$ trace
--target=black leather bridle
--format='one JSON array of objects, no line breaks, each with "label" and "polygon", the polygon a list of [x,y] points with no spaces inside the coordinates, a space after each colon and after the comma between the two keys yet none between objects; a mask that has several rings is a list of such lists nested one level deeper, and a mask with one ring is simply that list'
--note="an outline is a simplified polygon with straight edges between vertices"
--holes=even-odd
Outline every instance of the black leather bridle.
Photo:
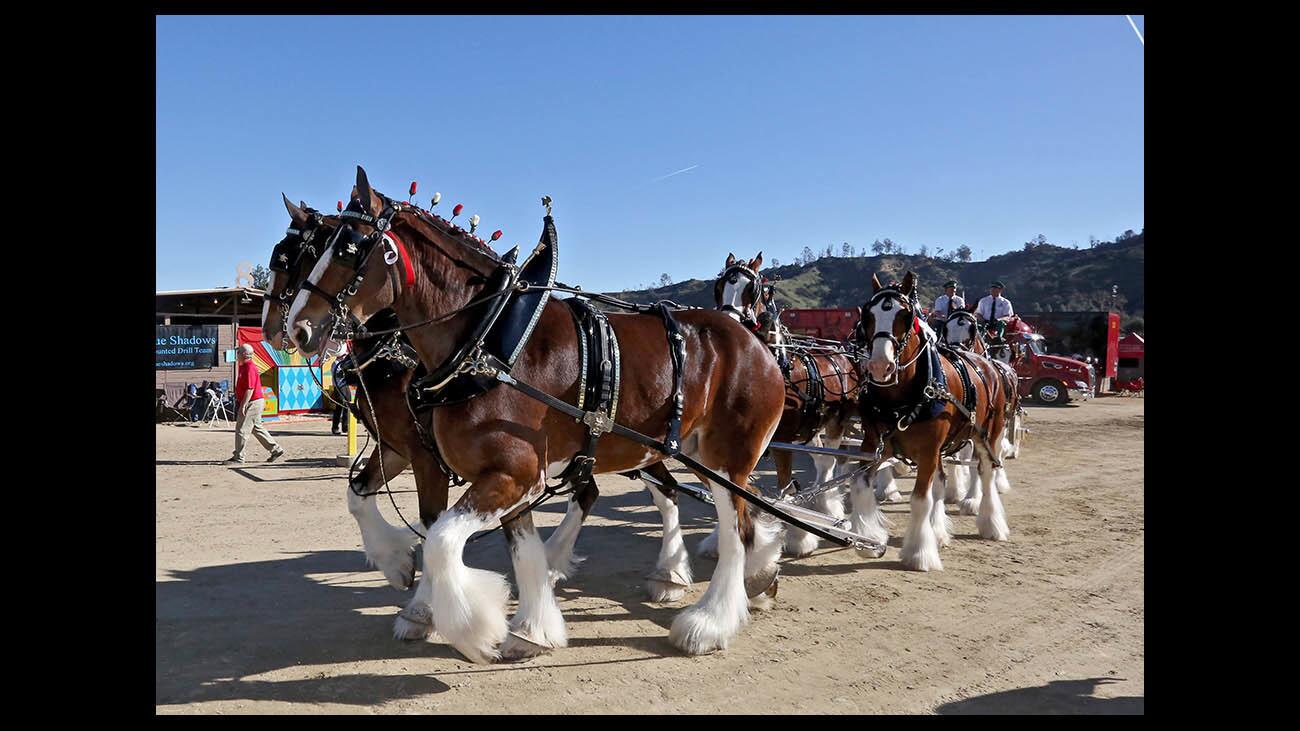
[{"label": "black leather bridle", "polygon": [[305,263],[309,262],[313,265],[319,258],[319,249],[333,232],[323,215],[308,206],[305,211],[310,216],[301,228],[288,227],[284,238],[274,246],[268,268],[273,272],[281,272],[285,278],[285,286],[278,291],[267,292],[268,300],[278,301],[282,316],[282,328],[288,326],[290,306],[304,277],[302,270]]},{"label": "black leather bridle", "polygon": [[757,319],[754,313],[754,303],[759,301],[761,290],[761,276],[755,271],[742,263],[735,263],[724,270],[719,276],[715,283],[715,301],[720,301],[725,283],[729,282],[734,284],[742,277],[747,279],[748,283],[742,293],[742,302],[747,298],[750,304],[745,304],[743,310],[738,309],[729,303],[722,305],[719,309],[724,312],[734,312],[740,318],[743,323],[752,328],[757,327]]},{"label": "black leather bridle", "polygon": [[[895,349],[894,364],[894,381],[886,383],[881,383],[874,380],[869,371],[866,374],[868,384],[880,387],[892,386],[896,384],[904,367],[901,363],[901,359],[916,327],[916,302],[915,293],[909,297],[894,287],[887,287],[878,291],[862,308],[862,317],[855,327],[852,340],[855,345],[870,358],[874,343],[878,339],[885,339],[892,343]],[[882,330],[874,333],[870,338],[866,337],[864,323],[867,315],[874,306],[886,300],[896,300],[907,318],[904,334],[901,341],[889,331]],[[928,344],[923,338],[923,343],[917,355],[918,359]]]}]

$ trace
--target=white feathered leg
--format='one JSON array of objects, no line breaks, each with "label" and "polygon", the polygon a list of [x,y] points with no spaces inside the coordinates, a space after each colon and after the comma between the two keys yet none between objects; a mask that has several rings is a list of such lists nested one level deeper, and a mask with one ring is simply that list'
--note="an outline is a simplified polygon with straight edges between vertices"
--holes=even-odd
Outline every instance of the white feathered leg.
[{"label": "white feathered leg", "polygon": [[693,580],[689,556],[682,537],[678,506],[676,502],[667,498],[655,485],[643,480],[661,514],[663,522],[662,542],[655,570],[647,579],[646,587],[652,602],[676,601],[682,598]]},{"label": "white feathered leg", "polygon": [[554,648],[567,646],[567,630],[553,592],[549,576],[550,570],[544,547],[529,515],[513,522],[509,530],[514,530],[511,551],[518,591],[518,609],[510,624],[509,634],[501,645],[500,654],[503,659],[516,660],[537,655]]},{"label": "white feathered leg", "polygon": [[889,458],[882,463],[872,476],[872,484],[876,500],[886,503],[901,502],[901,494],[896,482],[895,466],[901,464],[901,460],[894,458]]},{"label": "white feathered leg", "polygon": [[579,504],[576,492],[568,502],[566,513],[561,523],[550,535],[546,541],[544,548],[549,569],[549,580],[552,586],[561,581],[567,580],[573,576],[579,564],[586,559],[574,554],[575,544],[585,516]]},{"label": "white feathered leg", "polygon": [[931,480],[936,483],[931,498],[931,525],[935,535],[937,544],[940,548],[948,546],[951,542],[951,536],[953,529],[952,521],[946,512],[944,496],[950,487],[942,470],[935,470],[935,477]]},{"label": "white feathered leg", "polygon": [[[800,529],[791,527],[786,529],[785,542],[785,552],[789,555],[797,557],[807,556],[818,548],[820,541],[816,536]],[[837,518],[844,517],[843,499],[838,489],[819,495],[809,507],[832,515]],[[813,486],[826,482],[834,478],[838,460],[834,457],[823,455],[812,455],[816,477]],[[838,449],[843,437],[824,439],[819,435],[814,441],[816,446],[832,449]]]},{"label": "white feathered leg", "polygon": [[718,515],[718,562],[705,594],[698,602],[677,615],[671,626],[670,639],[673,645],[690,654],[703,654],[726,648],[731,640],[748,620],[747,598],[744,584],[745,552],[739,536],[737,518],[730,492],[723,487],[709,481]]},{"label": "white feathered leg", "polygon": [[[981,504],[981,484],[979,480],[978,471],[967,466],[963,466],[962,471],[964,482],[965,495],[959,503],[959,515],[977,515]],[[959,460],[970,461],[974,459],[974,446],[968,443],[955,455]]]},{"label": "white feathered leg", "polygon": [[410,589],[414,578],[414,547],[420,538],[405,526],[395,526],[387,522],[378,510],[377,496],[358,497],[348,485],[347,492],[347,504],[360,529],[367,562],[381,571],[391,586],[400,590]]},{"label": "white feathered leg", "polygon": [[978,509],[977,528],[981,537],[998,541],[1008,540],[1010,533],[999,494],[994,481],[994,469],[991,455],[983,447],[977,447],[978,467],[983,488],[981,502]]},{"label": "white feathered leg", "polygon": [[860,475],[852,481],[850,496],[853,510],[851,521],[851,525],[854,532],[880,544],[887,543],[889,536],[889,521],[879,509],[874,489],[869,483],[866,475]]},{"label": "white feathered leg", "polygon": [[696,551],[696,555],[703,558],[709,558],[716,559],[719,555],[719,533],[720,527],[715,526],[714,530],[705,537],[698,545]]},{"label": "white feathered leg", "polygon": [[934,473],[930,475],[931,489],[921,490],[918,485],[911,494],[909,525],[904,537],[900,559],[905,568],[918,571],[942,570],[942,563],[939,556],[937,540],[933,528],[931,513],[934,495],[933,487]]},{"label": "white feathered leg", "polygon": [[998,494],[1005,494],[1011,490],[1011,485],[1005,467],[996,467],[994,470],[994,482],[997,487]]},{"label": "white feathered leg", "polygon": [[[453,508],[442,513],[428,531],[425,544],[421,589],[428,585],[428,604],[432,611],[433,626],[451,645],[473,662],[490,663],[499,656],[497,648],[507,635],[506,607],[509,595],[509,587],[504,576],[498,573],[469,567],[463,563],[463,550],[466,540],[477,531],[490,527],[499,516],[467,512],[462,508]],[[416,600],[423,598],[418,590]]]},{"label": "white feathered leg", "polygon": [[782,535],[786,524],[771,516],[756,511],[751,513],[755,533],[752,547],[745,553],[745,571],[746,593],[752,595],[748,598],[750,608],[764,610],[771,607],[775,601],[766,592],[777,578],[779,571],[778,561],[780,557],[782,546]]}]

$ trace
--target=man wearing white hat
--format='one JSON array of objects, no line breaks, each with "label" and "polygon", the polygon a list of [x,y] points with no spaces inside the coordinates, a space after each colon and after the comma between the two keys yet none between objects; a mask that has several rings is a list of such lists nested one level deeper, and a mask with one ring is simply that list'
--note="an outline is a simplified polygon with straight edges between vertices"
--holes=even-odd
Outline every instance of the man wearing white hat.
[{"label": "man wearing white hat", "polygon": [[237,376],[235,390],[237,417],[235,435],[235,449],[232,456],[224,464],[240,464],[244,462],[243,452],[251,432],[270,453],[267,462],[273,462],[284,455],[284,451],[275,441],[269,432],[262,424],[262,413],[264,406],[260,380],[256,365],[253,360],[253,349],[251,344],[245,343],[238,350]]}]

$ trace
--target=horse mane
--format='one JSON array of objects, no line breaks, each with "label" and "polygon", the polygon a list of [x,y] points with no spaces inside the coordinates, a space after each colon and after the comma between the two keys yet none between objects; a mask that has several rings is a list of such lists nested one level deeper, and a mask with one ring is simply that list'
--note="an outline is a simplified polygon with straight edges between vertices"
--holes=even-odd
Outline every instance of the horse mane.
[{"label": "horse mane", "polygon": [[502,262],[501,255],[494,251],[486,242],[433,213],[413,204],[391,200],[376,191],[385,201],[401,205],[400,211],[408,211],[414,213],[417,220],[423,223],[435,232],[451,240],[464,245],[469,251],[485,258],[494,266]]}]

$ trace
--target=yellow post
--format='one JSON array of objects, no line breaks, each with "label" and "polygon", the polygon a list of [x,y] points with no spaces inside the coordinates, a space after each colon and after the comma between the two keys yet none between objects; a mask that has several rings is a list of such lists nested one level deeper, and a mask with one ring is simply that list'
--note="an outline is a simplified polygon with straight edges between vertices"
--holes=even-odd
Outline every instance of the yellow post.
[{"label": "yellow post", "polygon": [[348,457],[353,461],[357,455],[357,423],[355,415],[350,408],[347,413],[347,443]]}]

